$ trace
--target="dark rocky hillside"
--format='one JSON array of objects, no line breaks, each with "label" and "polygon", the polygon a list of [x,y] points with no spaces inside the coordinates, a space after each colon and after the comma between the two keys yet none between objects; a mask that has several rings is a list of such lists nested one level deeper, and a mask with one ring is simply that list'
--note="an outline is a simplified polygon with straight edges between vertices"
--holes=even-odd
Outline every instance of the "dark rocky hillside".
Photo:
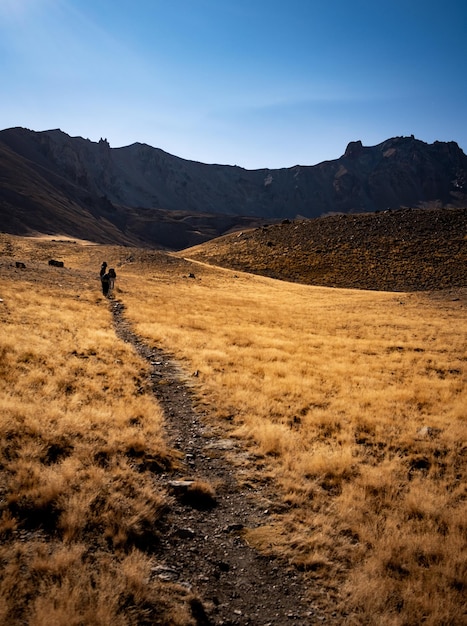
[{"label": "dark rocky hillside", "polygon": [[229,268],[296,282],[333,287],[399,291],[454,289],[467,287],[467,208],[450,208],[446,209],[404,209],[371,214],[339,215],[309,220],[289,221],[223,237],[183,252],[188,258]]},{"label": "dark rocky hillside", "polygon": [[298,166],[274,170],[246,170],[237,166],[211,165],[185,160],[144,144],[137,143],[123,148],[111,148],[105,139],[97,143],[78,137],[73,138],[59,130],[36,132],[20,128],[0,131],[0,230],[16,234],[39,232],[87,238],[98,242],[160,246],[177,249],[196,244],[236,229],[257,225],[263,220],[303,217],[312,218],[332,213],[351,213],[391,209],[435,202],[441,205],[462,206],[467,204],[467,157],[455,142],[427,144],[412,137],[396,137],[373,147],[365,147],[358,141],[349,144],[343,157],[312,166]]}]

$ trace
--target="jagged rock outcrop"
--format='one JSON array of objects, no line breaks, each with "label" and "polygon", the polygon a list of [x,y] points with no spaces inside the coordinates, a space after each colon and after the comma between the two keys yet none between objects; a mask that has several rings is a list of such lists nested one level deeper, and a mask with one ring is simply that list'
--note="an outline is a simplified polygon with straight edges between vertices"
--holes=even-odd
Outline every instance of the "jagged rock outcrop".
[{"label": "jagged rock outcrop", "polygon": [[[12,232],[58,228],[77,237],[91,230],[93,238],[100,241],[134,242],[163,245],[158,227],[171,233],[169,247],[192,245],[238,226],[238,217],[251,216],[258,219],[276,219],[319,216],[331,213],[355,213],[431,203],[458,205],[467,204],[467,157],[455,142],[427,144],[412,137],[397,137],[372,147],[364,147],[361,141],[350,142],[341,158],[316,165],[276,169],[246,170],[237,166],[211,165],[185,160],[144,144],[137,143],[123,148],[111,148],[104,138],[97,143],[77,137],[71,137],[59,130],[36,132],[20,128],[0,131],[0,229]],[[188,216],[198,216],[197,229],[186,223]],[[183,233],[183,243],[176,243],[178,231]]]}]

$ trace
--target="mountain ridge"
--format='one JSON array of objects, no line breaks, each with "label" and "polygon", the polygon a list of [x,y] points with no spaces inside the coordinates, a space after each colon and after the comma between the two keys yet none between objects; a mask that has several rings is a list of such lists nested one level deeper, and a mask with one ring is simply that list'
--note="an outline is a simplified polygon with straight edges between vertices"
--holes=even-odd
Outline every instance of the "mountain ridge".
[{"label": "mountain ridge", "polygon": [[467,204],[467,157],[455,142],[427,144],[413,137],[396,137],[370,147],[363,146],[361,141],[350,142],[339,159],[308,166],[297,165],[290,168],[247,170],[238,166],[199,163],[181,158],[139,142],[120,148],[111,148],[106,139],[95,142],[79,137],[71,137],[59,129],[38,132],[18,127],[0,131],[0,228],[14,234],[49,231],[88,238],[105,243],[157,246],[179,249],[197,244],[235,229],[258,226],[262,220],[313,218],[333,213],[357,213],[434,203],[442,206]]}]

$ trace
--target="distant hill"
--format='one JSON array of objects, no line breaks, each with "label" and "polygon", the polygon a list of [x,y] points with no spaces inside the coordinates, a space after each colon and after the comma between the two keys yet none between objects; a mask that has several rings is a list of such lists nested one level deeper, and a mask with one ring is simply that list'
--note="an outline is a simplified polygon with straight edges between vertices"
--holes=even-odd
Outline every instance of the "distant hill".
[{"label": "distant hill", "polygon": [[111,148],[105,138],[96,143],[79,137],[71,137],[59,130],[36,132],[21,128],[12,128],[0,132],[0,230],[16,234],[39,232],[68,235],[106,243],[157,246],[180,250],[236,229],[259,225],[262,221],[301,217],[312,218],[331,213],[351,213],[390,209],[436,202],[440,205],[467,206],[467,157],[455,142],[427,144],[412,137],[396,137],[373,147],[365,147],[358,141],[349,143],[343,157],[312,166],[295,166],[291,168],[248,170],[235,166],[211,165],[185,160],[139,142],[125,148]]},{"label": "distant hill", "polygon": [[367,214],[338,215],[308,220],[290,221],[225,236],[179,253],[187,258],[228,268],[295,282],[341,288],[354,288],[390,291],[418,291],[467,288],[467,208],[434,208],[430,209],[404,209]]}]

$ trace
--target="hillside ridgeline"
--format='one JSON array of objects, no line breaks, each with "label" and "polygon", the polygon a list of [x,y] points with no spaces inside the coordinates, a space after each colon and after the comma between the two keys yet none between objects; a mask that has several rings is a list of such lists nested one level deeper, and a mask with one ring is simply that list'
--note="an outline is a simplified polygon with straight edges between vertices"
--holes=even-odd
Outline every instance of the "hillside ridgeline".
[{"label": "hillside ridgeline", "polygon": [[467,260],[467,208],[451,208],[447,209],[405,209],[368,214],[330,216],[318,219],[290,221],[225,236],[180,253],[191,259],[228,268],[295,282],[332,287],[368,289],[388,291],[421,291],[465,287]]}]

